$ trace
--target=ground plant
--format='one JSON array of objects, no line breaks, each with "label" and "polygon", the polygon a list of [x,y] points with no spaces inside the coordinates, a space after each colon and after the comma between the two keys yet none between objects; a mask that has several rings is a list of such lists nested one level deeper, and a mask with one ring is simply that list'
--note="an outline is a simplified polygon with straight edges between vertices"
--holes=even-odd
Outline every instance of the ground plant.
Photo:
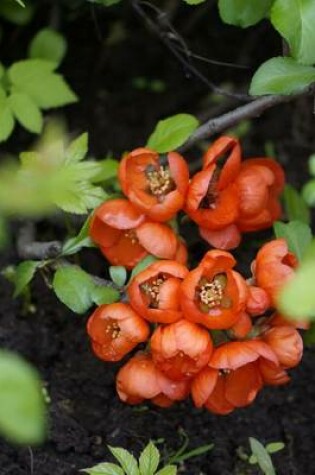
[{"label": "ground plant", "polygon": [[311,225],[315,200],[315,146],[313,107],[315,88],[315,2],[307,0],[217,0],[44,0],[4,0],[0,6],[0,233],[2,293],[0,319],[0,423],[3,475],[88,473],[92,475],[255,474],[311,473],[312,450],[308,444],[300,454],[299,431],[315,429],[313,418],[305,430],[312,408],[315,329],[315,241]]}]

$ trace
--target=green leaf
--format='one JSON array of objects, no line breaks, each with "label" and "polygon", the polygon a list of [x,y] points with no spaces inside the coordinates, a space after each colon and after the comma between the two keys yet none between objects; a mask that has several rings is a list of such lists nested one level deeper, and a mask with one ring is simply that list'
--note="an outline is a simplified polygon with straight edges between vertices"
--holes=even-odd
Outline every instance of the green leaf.
[{"label": "green leaf", "polygon": [[244,28],[248,27],[257,23],[263,19],[268,15],[273,2],[273,0],[261,0],[257,1],[249,0],[219,0],[219,9],[220,15],[223,21],[228,24],[238,26]]},{"label": "green leaf", "polygon": [[162,469],[158,471],[155,475],[176,475],[177,473],[177,467],[174,465],[167,465]]},{"label": "green leaf", "polygon": [[270,456],[263,445],[257,440],[254,438],[250,437],[249,440],[251,449],[253,454],[257,457],[257,461],[259,466],[265,475],[276,475],[276,473]]},{"label": "green leaf", "polygon": [[127,277],[127,271],[125,267],[121,266],[112,266],[110,267],[109,268],[109,273],[112,280],[118,287],[123,287],[126,281]]},{"label": "green leaf", "polygon": [[290,222],[295,220],[300,221],[306,224],[310,224],[310,211],[304,199],[303,198],[294,187],[290,185],[286,185],[283,194],[284,203],[286,211],[287,216]]},{"label": "green leaf", "polygon": [[68,165],[68,163],[78,162],[84,159],[87,154],[88,150],[88,133],[84,133],[71,142],[66,152],[65,161]]},{"label": "green leaf", "polygon": [[151,255],[149,255],[142,259],[133,269],[130,278],[129,282],[139,273],[146,269],[147,267],[158,260],[157,258]]},{"label": "green leaf", "polygon": [[79,267],[70,265],[72,266],[60,267],[55,273],[53,281],[53,288],[59,300],[76,313],[81,314],[85,313],[92,305],[92,295],[95,285],[90,276]]},{"label": "green leaf", "polygon": [[74,237],[67,240],[64,244],[62,250],[62,255],[66,256],[67,255],[71,255],[79,252],[82,248],[87,247],[94,247],[94,245],[88,234],[89,233],[90,215],[83,225],[78,235]]},{"label": "green leaf", "polygon": [[81,470],[81,471],[89,474],[90,475],[124,475],[124,472],[118,465],[110,463],[102,463],[90,468]]},{"label": "green leaf", "polygon": [[0,431],[11,442],[31,445],[43,442],[46,427],[45,414],[45,405],[41,383],[38,374],[28,363],[18,356],[12,353],[1,350],[0,353]]},{"label": "green leaf", "polygon": [[92,3],[96,3],[104,6],[107,7],[117,4],[122,0],[88,0]]},{"label": "green leaf", "polygon": [[198,5],[205,2],[207,0],[184,0],[185,2],[186,3],[190,5]]},{"label": "green leaf", "polygon": [[310,244],[312,239],[312,233],[310,227],[306,224],[299,221],[292,221],[286,224],[278,221],[274,223],[274,231],[277,238],[283,238],[287,241],[289,249],[292,252],[297,256],[298,260],[301,260],[305,251]]},{"label": "green leaf", "polygon": [[16,88],[30,96],[37,105],[42,109],[46,109],[63,106],[78,101],[77,97],[64,80],[62,76],[53,72],[56,66],[55,63],[38,59],[31,59],[15,63],[9,68],[8,75],[12,83]]},{"label": "green leaf", "polygon": [[315,206],[315,179],[312,179],[305,184],[302,189],[302,195],[306,203],[310,206]]},{"label": "green leaf", "polygon": [[118,167],[119,169],[119,163],[118,161],[111,158],[107,158],[104,160],[98,161],[97,163],[99,167],[99,171],[93,179],[93,182],[96,183],[103,182],[117,177]]},{"label": "green leaf", "polygon": [[182,454],[175,457],[176,463],[177,463],[190,459],[190,458],[202,455],[212,450],[214,446],[214,444],[210,444],[206,445],[198,447],[197,448],[190,451],[185,452]]},{"label": "green leaf", "polygon": [[40,263],[41,262],[29,260],[23,262],[16,267],[14,281],[15,285],[14,298],[21,294],[26,287],[31,282]]},{"label": "green leaf", "polygon": [[266,448],[267,452],[270,454],[276,453],[284,449],[285,445],[283,442],[273,442],[268,444],[267,443]]},{"label": "green leaf", "polygon": [[33,16],[35,10],[33,6],[29,4],[24,6],[24,8],[21,8],[22,4],[21,0],[16,0],[17,4],[13,3],[13,0],[1,0],[0,5],[0,14],[4,19],[13,23],[17,25],[24,25],[28,24],[31,20]]},{"label": "green leaf", "polygon": [[122,448],[117,448],[109,446],[108,447],[112,454],[120,464],[125,472],[126,472],[126,475],[140,475],[138,467],[138,464],[135,458],[131,453],[126,450]]},{"label": "green leaf", "polygon": [[315,259],[304,262],[297,271],[293,279],[292,279],[285,285],[278,298],[278,309],[288,318],[292,318],[293,320],[314,319],[315,317],[315,294],[314,290],[315,274]]},{"label": "green leaf", "polygon": [[41,59],[50,61],[59,65],[62,61],[66,53],[67,49],[67,43],[63,35],[54,30],[50,28],[44,28],[38,32],[31,42],[29,47],[29,51],[28,56],[33,59]]},{"label": "green leaf", "polygon": [[298,62],[307,65],[311,65],[315,63],[315,2],[311,0],[275,0],[271,12],[271,21],[273,25],[286,40],[290,47],[290,53]]},{"label": "green leaf", "polygon": [[178,114],[163,120],[159,121],[155,129],[149,138],[147,146],[157,152],[162,153],[168,152],[177,148],[187,141],[190,136],[198,126],[199,124],[198,120],[193,116],[188,114]]},{"label": "green leaf", "polygon": [[250,89],[250,94],[260,96],[258,95],[272,94],[289,95],[303,89],[315,81],[315,68],[299,64],[291,58],[277,57],[270,59],[261,65],[252,78]]},{"label": "green leaf", "polygon": [[100,285],[95,285],[95,286],[91,294],[92,301],[97,305],[110,304],[119,301],[120,297],[120,295],[119,291],[111,287],[104,286]]},{"label": "green leaf", "polygon": [[31,132],[36,133],[41,133],[43,126],[43,119],[41,111],[38,107],[32,100],[29,96],[22,92],[14,92],[8,99],[9,104],[14,115],[21,125],[25,128]]},{"label": "green leaf", "polygon": [[159,451],[151,441],[150,441],[148,445],[147,445],[140,455],[139,460],[139,464],[140,474],[143,475],[154,475],[158,467],[160,460],[160,456]]},{"label": "green leaf", "polygon": [[15,0],[18,4],[24,8],[26,7],[25,3],[21,0]]},{"label": "green leaf", "polygon": [[309,172],[314,178],[315,176],[315,154],[312,154],[309,158],[308,164]]},{"label": "green leaf", "polygon": [[3,91],[4,90],[0,89],[0,142],[7,140],[11,134],[14,128],[15,123],[13,115],[11,111],[9,103],[7,98],[3,95]]}]

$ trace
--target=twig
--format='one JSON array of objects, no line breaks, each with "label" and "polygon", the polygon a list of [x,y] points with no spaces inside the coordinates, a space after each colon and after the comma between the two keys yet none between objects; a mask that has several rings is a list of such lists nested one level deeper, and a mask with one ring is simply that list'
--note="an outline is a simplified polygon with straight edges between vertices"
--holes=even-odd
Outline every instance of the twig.
[{"label": "twig", "polygon": [[35,228],[34,223],[30,222],[26,222],[21,228],[18,235],[17,242],[17,250],[20,258],[25,259],[35,259],[42,260],[46,259],[55,258],[61,253],[62,247],[62,243],[59,241],[39,242],[35,240]]},{"label": "twig", "polygon": [[216,118],[212,118],[195,130],[186,143],[180,148],[180,151],[185,151],[201,140],[208,138],[236,125],[243,120],[258,117],[264,112],[270,108],[280,104],[286,103],[307,95],[314,95],[315,91],[315,83],[294,94],[288,95],[275,95],[263,96],[249,103],[239,107]]},{"label": "twig", "polygon": [[[228,91],[217,86],[206,78],[194,65],[191,60],[194,55],[189,50],[184,40],[176,31],[172,24],[168,21],[167,17],[159,8],[144,0],[131,0],[133,8],[144,21],[151,31],[158,36],[163,43],[171,52],[178,61],[184,68],[188,72],[196,77],[214,93],[240,100],[241,101],[252,101],[251,97],[245,94],[239,94]],[[157,14],[154,22],[145,11],[142,5],[149,7]],[[225,63],[227,67],[232,65]]]}]

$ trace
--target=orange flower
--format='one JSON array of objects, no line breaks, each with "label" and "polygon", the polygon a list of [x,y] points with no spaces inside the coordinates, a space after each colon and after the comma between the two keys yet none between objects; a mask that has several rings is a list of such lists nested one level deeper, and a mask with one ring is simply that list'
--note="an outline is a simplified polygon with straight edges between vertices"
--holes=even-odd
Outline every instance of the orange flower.
[{"label": "orange flower", "polygon": [[[238,215],[238,201],[237,188],[234,182],[240,168],[241,154],[239,143],[236,139],[224,136],[220,138],[209,148],[204,157],[203,170],[195,174],[191,181],[187,195],[186,206],[186,212],[202,229],[206,229],[212,231],[218,231],[234,223]],[[217,164],[221,159],[225,159],[227,154],[229,154],[221,171]]]},{"label": "orange flower", "polygon": [[210,367],[221,370],[234,370],[249,363],[256,362],[260,357],[274,363],[274,364],[278,364],[278,360],[274,351],[264,342],[257,339],[245,341],[240,342],[236,341],[225,343],[217,347],[214,351],[209,363]]},{"label": "orange flower", "polygon": [[190,272],[184,280],[181,286],[181,296],[180,301],[185,318],[194,322],[202,324],[210,329],[227,329],[233,326],[240,317],[241,313],[245,310],[248,289],[245,280],[236,272],[231,269],[235,264],[235,260],[232,255],[224,251],[212,250],[207,253],[197,268]]},{"label": "orange flower", "polygon": [[181,244],[170,227],[164,224],[146,221],[144,214],[140,214],[138,210],[127,200],[123,199],[115,199],[103,203],[95,212],[91,221],[89,233],[93,241],[99,245],[102,252],[112,265],[122,265],[130,269],[132,268],[148,254],[165,259],[175,259]]},{"label": "orange flower", "polygon": [[116,383],[117,392],[121,400],[130,404],[139,404],[145,400],[149,400],[158,405],[164,407],[170,406],[173,402],[185,399],[189,392],[189,383],[185,381],[174,381],[170,380],[157,369],[150,355],[142,353],[138,353],[125,364],[120,370],[117,376]]},{"label": "orange flower", "polygon": [[258,364],[259,370],[264,382],[264,384],[269,385],[276,386],[286,384],[290,381],[290,378],[285,370],[281,367],[270,361],[263,359],[259,359]]},{"label": "orange flower", "polygon": [[279,197],[283,189],[285,180],[283,170],[279,164],[274,160],[266,158],[253,158],[243,162],[238,176],[236,182],[238,188],[239,204],[239,216],[237,220],[238,229],[242,232],[255,231],[267,228],[272,226],[273,222],[279,218],[281,214],[281,207],[279,201]]},{"label": "orange flower", "polygon": [[134,277],[128,289],[128,294],[132,307],[144,318],[152,322],[171,323],[176,321],[183,317],[180,307],[179,288],[183,279],[188,273],[187,267],[175,261],[159,261],[152,264]]},{"label": "orange flower", "polygon": [[97,308],[88,320],[87,327],[87,331],[92,341],[92,346],[95,353],[99,358],[108,361],[119,361],[140,343],[144,342],[148,339],[150,332],[149,326],[145,320],[138,316],[130,306],[122,303],[114,303],[109,305],[103,305]]},{"label": "orange flower", "polygon": [[300,361],[302,357],[303,351],[303,341],[300,335],[296,329],[291,326],[275,326],[266,331],[263,336],[263,340],[269,345],[276,355],[281,365],[285,368],[291,368],[297,365]]},{"label": "orange flower", "polygon": [[245,338],[252,329],[253,326],[251,317],[246,312],[242,312],[239,318],[235,324],[233,325],[229,331],[229,332],[235,340],[237,338],[241,339]]},{"label": "orange flower", "polygon": [[194,379],[192,383],[192,397],[196,407],[200,407],[205,406],[208,410],[217,414],[225,415],[231,412],[238,407],[243,407],[252,403],[262,386],[262,379],[256,363],[249,363],[234,370],[224,371],[220,371],[208,367],[202,370]]},{"label": "orange flower", "polygon": [[119,179],[124,193],[137,208],[155,221],[166,221],[172,218],[183,206],[189,182],[189,171],[186,163],[182,156],[175,152],[168,153],[166,157],[165,164],[161,162],[161,157],[154,151],[144,148],[138,148],[127,155],[122,159],[119,169]]},{"label": "orange flower", "polygon": [[275,305],[276,298],[279,292],[285,283],[293,277],[294,273],[294,269],[297,265],[297,260],[294,254],[288,251],[288,246],[285,239],[276,239],[266,244],[260,249],[252,266],[253,274],[256,279],[257,285],[265,290],[269,296],[273,305]]},{"label": "orange flower", "polygon": [[269,308],[271,304],[270,299],[267,293],[263,289],[256,286],[249,285],[248,290],[248,298],[246,304],[246,311],[252,316],[258,316],[264,314]]},{"label": "orange flower", "polygon": [[197,325],[186,320],[182,319],[172,324],[158,327],[153,334],[151,340],[151,348],[153,360],[158,368],[168,377],[174,380],[181,380],[189,378],[206,366],[209,361],[213,348],[212,341],[208,332]]}]

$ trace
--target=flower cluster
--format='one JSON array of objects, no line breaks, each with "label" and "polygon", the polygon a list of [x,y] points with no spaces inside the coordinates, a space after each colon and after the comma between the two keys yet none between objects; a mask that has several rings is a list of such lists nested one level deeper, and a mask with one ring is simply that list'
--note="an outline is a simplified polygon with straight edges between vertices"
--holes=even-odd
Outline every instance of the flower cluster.
[{"label": "flower cluster", "polygon": [[[221,137],[209,148],[204,157],[202,170],[189,179],[188,167],[184,159],[174,151],[163,157],[147,149],[138,149],[125,156],[120,164],[119,180],[126,198],[107,201],[95,211],[90,227],[90,234],[110,263],[131,269],[148,254],[159,259],[134,276],[127,287],[125,302],[99,306],[89,319],[87,329],[95,354],[104,361],[119,361],[141,344],[142,348],[121,368],[117,376],[117,391],[121,400],[134,405],[148,399],[163,408],[191,395],[195,405],[219,414],[225,414],[251,403],[264,385],[280,385],[289,381],[287,370],[297,365],[302,357],[303,345],[295,324],[275,312],[275,303],[278,292],[294,274],[298,262],[283,239],[272,240],[261,248],[251,266],[252,278],[247,280],[235,270],[236,260],[226,249],[238,246],[242,232],[262,229],[271,225],[281,212],[278,199],[284,183],[283,169],[271,159],[257,158],[241,162],[241,152],[238,140],[228,137]],[[208,251],[196,267],[190,271],[187,267],[187,249],[181,237],[176,234],[169,222],[180,210],[184,210],[198,225],[202,236],[217,248]]]}]

